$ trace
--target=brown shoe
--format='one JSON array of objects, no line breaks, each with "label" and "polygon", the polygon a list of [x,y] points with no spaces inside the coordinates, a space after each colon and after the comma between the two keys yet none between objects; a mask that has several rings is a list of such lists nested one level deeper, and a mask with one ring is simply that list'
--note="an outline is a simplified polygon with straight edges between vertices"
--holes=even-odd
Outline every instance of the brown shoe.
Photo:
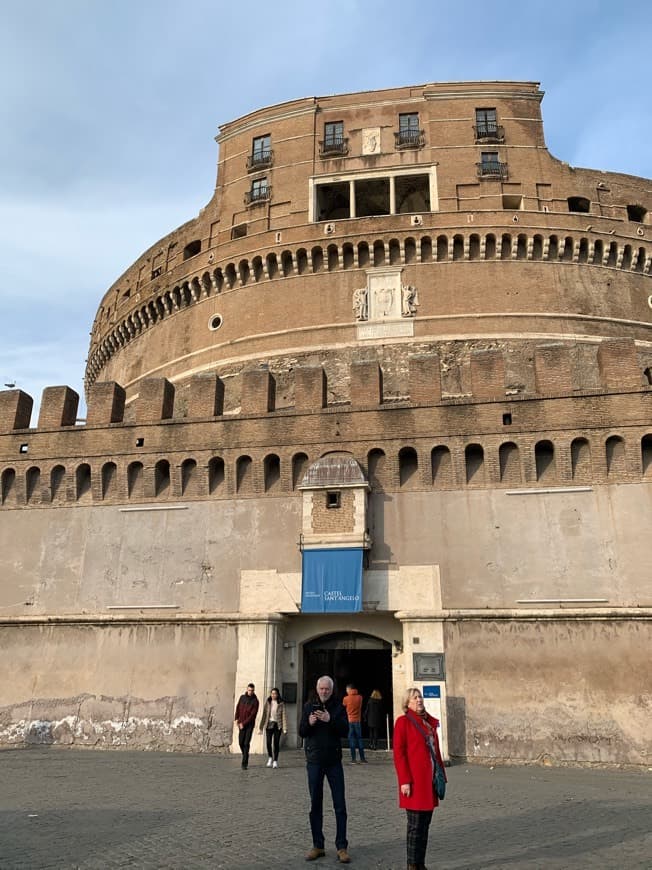
[{"label": "brown shoe", "polygon": [[306,854],[305,859],[307,861],[312,861],[325,856],[325,850],[322,848],[314,847]]},{"label": "brown shoe", "polygon": [[337,850],[338,861],[341,863],[347,864],[351,862],[350,856],[345,848]]}]

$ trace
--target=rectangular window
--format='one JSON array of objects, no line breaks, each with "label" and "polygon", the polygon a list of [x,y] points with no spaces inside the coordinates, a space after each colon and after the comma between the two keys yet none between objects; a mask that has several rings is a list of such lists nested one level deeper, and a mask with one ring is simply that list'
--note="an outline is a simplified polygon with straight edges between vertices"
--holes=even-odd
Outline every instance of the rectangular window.
[{"label": "rectangular window", "polygon": [[493,151],[489,152],[481,152],[481,167],[484,173],[487,174],[494,173],[499,174],[500,170],[500,164],[498,152]]},{"label": "rectangular window", "polygon": [[257,202],[268,200],[270,191],[267,177],[252,180],[251,187],[246,200],[250,204]]},{"label": "rectangular window", "polygon": [[341,507],[341,493],[338,491],[327,491],[326,496],[327,496],[326,505],[328,509],[336,509]]},{"label": "rectangular window", "polygon": [[476,118],[476,124],[478,136],[485,135],[495,135],[497,126],[496,108],[483,108],[475,110]]},{"label": "rectangular window", "polygon": [[395,146],[398,148],[419,148],[423,144],[423,138],[419,123],[419,113],[401,113],[399,116],[399,130],[395,134]]},{"label": "rectangular window", "polygon": [[342,121],[336,122],[327,122],[324,126],[324,145],[328,147],[341,145],[343,143],[344,135],[344,125]]},{"label": "rectangular window", "polygon": [[267,134],[265,135],[253,138],[252,143],[252,152],[248,160],[248,169],[251,170],[271,165],[273,154],[271,148],[271,136]]}]

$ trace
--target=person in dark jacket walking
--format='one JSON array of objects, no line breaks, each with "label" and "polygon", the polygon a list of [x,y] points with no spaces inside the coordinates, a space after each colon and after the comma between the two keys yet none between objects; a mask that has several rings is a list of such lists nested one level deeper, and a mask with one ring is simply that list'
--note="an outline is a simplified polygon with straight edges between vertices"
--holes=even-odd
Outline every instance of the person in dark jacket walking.
[{"label": "person in dark jacket walking", "polygon": [[246,690],[245,694],[241,695],[237,704],[234,717],[239,729],[239,744],[242,755],[242,769],[246,770],[248,767],[250,745],[255,723],[256,716],[259,708],[259,701],[255,694],[255,687],[253,683],[249,683]]},{"label": "person in dark jacket walking", "polygon": [[306,757],[308,782],[311,803],[309,816],[313,843],[313,847],[306,855],[306,860],[312,861],[325,855],[325,840],[323,830],[323,783],[326,776],[331,792],[336,820],[336,847],[339,863],[350,863],[346,833],[347,821],[344,774],[342,764],[341,739],[347,736],[349,728],[347,716],[343,706],[333,696],[334,682],[329,676],[322,676],[317,682],[318,702],[309,702],[304,706],[298,734],[303,738]]},{"label": "person in dark jacket walking", "polygon": [[377,749],[378,738],[382,735],[385,722],[384,707],[381,693],[378,689],[374,689],[369,698],[364,713],[364,718],[369,729],[370,747],[373,751]]}]

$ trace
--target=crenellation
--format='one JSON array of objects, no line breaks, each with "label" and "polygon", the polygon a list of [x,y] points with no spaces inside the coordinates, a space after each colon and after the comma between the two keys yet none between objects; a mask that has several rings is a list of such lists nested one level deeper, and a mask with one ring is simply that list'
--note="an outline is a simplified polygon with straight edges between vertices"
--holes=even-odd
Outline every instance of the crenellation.
[{"label": "crenellation", "polygon": [[54,386],[43,389],[37,429],[54,429],[76,425],[79,397],[78,393],[67,386]]},{"label": "crenellation", "polygon": [[265,414],[275,409],[275,382],[270,370],[266,369],[250,369],[242,371],[241,413],[246,415]]},{"label": "crenellation", "polygon": [[196,418],[220,416],[224,413],[224,382],[215,372],[205,372],[193,376],[190,381],[188,405],[188,418]]},{"label": "crenellation", "polygon": [[97,382],[88,387],[87,404],[87,413],[86,422],[88,426],[123,422],[126,397],[126,392],[124,388],[115,382]]},{"label": "crenellation", "polygon": [[147,423],[154,423],[172,418],[174,408],[175,386],[165,378],[148,378],[141,382],[138,398],[135,404],[136,422],[140,424]]},{"label": "crenellation", "polygon": [[505,364],[503,352],[499,350],[474,350],[471,355],[471,389],[473,397],[479,399],[495,399],[505,397]]},{"label": "crenellation", "polygon": [[602,341],[598,348],[597,357],[601,381],[606,389],[632,389],[636,390],[641,388],[643,377],[638,362],[635,344],[632,339],[622,338]]},{"label": "crenellation", "polygon": [[20,389],[0,390],[0,434],[22,429],[29,429],[33,405],[32,397]]},{"label": "crenellation", "polygon": [[350,402],[353,407],[364,407],[374,405],[381,405],[383,401],[383,371],[376,361],[359,360],[352,363],[350,367]]}]

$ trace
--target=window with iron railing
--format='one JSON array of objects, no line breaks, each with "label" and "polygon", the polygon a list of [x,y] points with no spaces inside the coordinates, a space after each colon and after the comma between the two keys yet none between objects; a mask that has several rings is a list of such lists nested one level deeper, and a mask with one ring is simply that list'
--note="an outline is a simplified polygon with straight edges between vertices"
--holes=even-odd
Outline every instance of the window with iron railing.
[{"label": "window with iron railing", "polygon": [[344,155],[348,153],[348,138],[344,138],[344,127],[343,122],[327,122],[324,126],[324,140],[319,142],[320,148],[320,156]]},{"label": "window with iron railing", "polygon": [[251,189],[245,194],[245,203],[249,205],[269,200],[271,193],[271,189],[266,178],[252,180]]},{"label": "window with iron railing", "polygon": [[504,141],[504,131],[503,127],[497,124],[496,108],[475,109],[475,116],[476,122],[474,127],[476,140]]},{"label": "window with iron railing", "polygon": [[421,148],[425,143],[425,137],[424,132],[419,125],[419,117],[418,113],[401,113],[399,116],[399,129],[394,134],[396,148]]},{"label": "window with iron railing", "polygon": [[481,162],[476,164],[477,168],[477,173],[479,177],[490,177],[499,178],[503,180],[507,177],[507,163],[500,162],[498,152],[481,152]]},{"label": "window with iron railing", "polygon": [[247,159],[247,169],[250,171],[267,167],[271,165],[273,158],[273,152],[271,149],[271,137],[268,133],[267,135],[253,138],[252,147],[252,153]]}]

